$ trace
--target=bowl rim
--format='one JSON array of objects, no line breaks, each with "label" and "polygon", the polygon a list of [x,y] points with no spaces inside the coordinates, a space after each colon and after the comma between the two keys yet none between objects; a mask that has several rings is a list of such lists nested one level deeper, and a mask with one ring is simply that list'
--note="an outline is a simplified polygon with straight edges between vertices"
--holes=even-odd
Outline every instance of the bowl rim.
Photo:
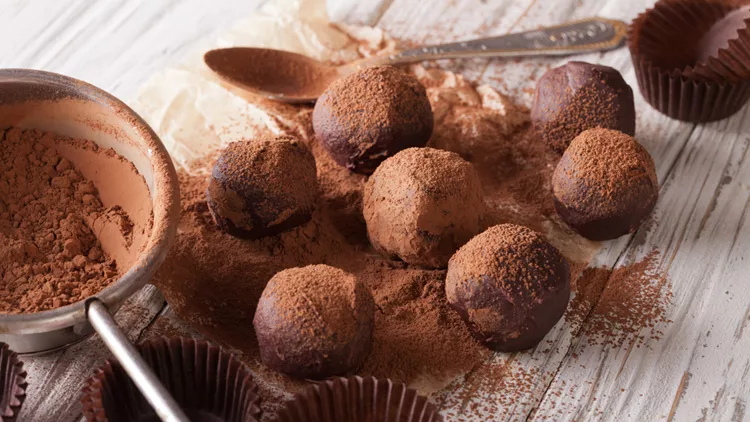
[{"label": "bowl rim", "polygon": [[105,91],[89,83],[57,73],[32,69],[0,69],[0,85],[7,83],[23,83],[34,84],[44,90],[48,89],[52,101],[74,98],[93,102],[108,109],[129,125],[138,135],[140,148],[143,143],[147,146],[144,156],[149,158],[153,176],[153,190],[149,188],[152,197],[153,211],[153,224],[146,248],[127,272],[98,293],[74,303],[55,309],[26,314],[0,314],[0,333],[17,335],[42,333],[65,328],[86,322],[87,303],[96,298],[104,302],[113,313],[124,301],[148,282],[163,262],[176,236],[180,212],[180,195],[177,174],[170,155],[154,130],[132,109],[122,101]]}]

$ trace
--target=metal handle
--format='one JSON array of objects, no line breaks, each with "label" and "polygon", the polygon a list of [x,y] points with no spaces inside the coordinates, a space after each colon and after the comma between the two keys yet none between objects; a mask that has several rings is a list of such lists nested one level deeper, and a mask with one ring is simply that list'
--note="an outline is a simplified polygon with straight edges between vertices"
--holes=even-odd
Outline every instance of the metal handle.
[{"label": "metal handle", "polygon": [[104,303],[97,299],[92,299],[87,305],[87,313],[89,321],[93,327],[147,400],[155,410],[160,419],[165,422],[190,422],[188,418],[178,404],[162,384],[138,352],[118,326]]},{"label": "metal handle", "polygon": [[474,57],[509,57],[532,56],[557,56],[610,50],[621,46],[626,38],[627,25],[622,21],[599,18],[590,18],[561,25],[496,37],[432,46],[403,51],[387,56],[377,56],[359,61],[353,64],[358,67],[366,67],[376,65],[411,63],[428,60]]}]

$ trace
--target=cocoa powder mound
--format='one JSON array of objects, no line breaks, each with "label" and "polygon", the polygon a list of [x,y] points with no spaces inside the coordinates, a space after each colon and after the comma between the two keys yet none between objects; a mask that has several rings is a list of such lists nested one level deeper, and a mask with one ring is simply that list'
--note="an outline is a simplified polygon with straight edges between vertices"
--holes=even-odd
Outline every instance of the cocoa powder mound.
[{"label": "cocoa powder mound", "polygon": [[444,286],[445,271],[412,269],[404,264],[382,261],[364,274],[363,278],[370,287],[379,309],[376,313],[373,347],[370,357],[361,372],[378,377],[387,377],[418,386],[421,390],[428,391],[434,390],[434,385],[440,385],[453,376],[463,373],[488,357],[491,352],[478,344],[471,336],[459,316],[447,305]]},{"label": "cocoa powder mound", "polygon": [[0,134],[0,295],[0,313],[33,313],[65,306],[97,293],[117,278],[121,273],[115,261],[106,254],[89,223],[98,218],[118,221],[120,230],[126,235],[133,229],[133,224],[119,206],[105,209],[92,182],[85,179],[73,166],[71,162],[61,157],[55,149],[46,145],[65,141],[59,136],[34,130],[10,128]]}]

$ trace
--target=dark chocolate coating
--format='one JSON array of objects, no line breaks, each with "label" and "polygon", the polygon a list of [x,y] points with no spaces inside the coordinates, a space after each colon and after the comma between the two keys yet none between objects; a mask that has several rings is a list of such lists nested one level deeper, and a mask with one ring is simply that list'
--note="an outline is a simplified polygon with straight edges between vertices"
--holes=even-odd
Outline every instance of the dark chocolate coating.
[{"label": "dark chocolate coating", "polygon": [[264,364],[275,371],[300,379],[320,379],[349,373],[362,365],[370,352],[373,332],[375,303],[367,287],[352,275],[342,270],[325,265],[313,265],[305,267],[289,269],[279,272],[270,280],[261,297],[254,318],[254,326],[259,345],[261,359]]},{"label": "dark chocolate coating", "polygon": [[593,129],[583,133],[576,138],[562,157],[552,176],[552,190],[555,207],[562,220],[581,235],[592,240],[609,240],[634,232],[652,212],[658,199],[659,187],[653,160],[648,152],[630,136],[613,130]]},{"label": "dark chocolate coating", "polygon": [[392,67],[385,66],[360,70],[333,83],[317,101],[313,113],[313,128],[318,139],[335,162],[354,172],[365,174],[370,174],[387,158],[406,148],[425,146],[431,136],[434,124],[431,106],[425,89],[415,77]]},{"label": "dark chocolate coating", "polygon": [[254,239],[278,234],[292,229],[309,221],[315,208],[318,186],[315,160],[309,149],[303,142],[287,137],[263,138],[232,143],[220,155],[213,169],[206,195],[209,208],[216,224],[223,231],[239,238]]},{"label": "dark chocolate coating", "polygon": [[505,352],[513,352],[531,348],[538,344],[564,314],[570,295],[570,271],[566,259],[538,233],[525,227],[511,224],[503,224],[490,228],[467,243],[451,258],[446,279],[446,296],[451,307],[457,311],[475,338],[493,350]]},{"label": "dark chocolate coating", "polygon": [[600,127],[618,130],[634,136],[636,127],[634,99],[632,88],[627,84],[618,71],[610,67],[574,61],[565,65],[548,71],[538,80],[531,111],[531,119],[536,131],[552,149],[562,154],[573,139],[585,130]]}]

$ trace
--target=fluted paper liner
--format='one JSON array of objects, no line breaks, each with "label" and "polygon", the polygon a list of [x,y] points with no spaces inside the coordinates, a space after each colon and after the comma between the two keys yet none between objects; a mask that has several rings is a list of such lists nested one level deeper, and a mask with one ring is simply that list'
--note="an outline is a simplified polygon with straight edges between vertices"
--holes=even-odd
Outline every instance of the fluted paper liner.
[{"label": "fluted paper liner", "polygon": [[629,27],[628,42],[640,90],[646,101],[659,111],[675,119],[692,122],[707,122],[725,118],[737,112],[750,98],[750,28],[746,27],[738,31],[738,38],[729,42],[729,46],[719,51],[718,55],[703,61],[697,60],[700,40],[714,24],[738,7],[738,3],[707,0],[660,0],[650,9],[638,16]]},{"label": "fluted paper liner", "polygon": [[[207,342],[184,338],[152,340],[137,347],[146,361],[192,421],[257,422],[261,415],[258,388],[248,368],[234,356]],[[84,414],[89,422],[115,422],[160,421],[154,411],[118,363],[110,359],[86,382],[81,400]]]},{"label": "fluted paper liner", "polygon": [[307,388],[304,393],[298,395],[277,413],[277,422],[441,422],[442,418],[438,413],[437,408],[424,397],[419,395],[415,390],[407,388],[405,384],[394,382],[390,380],[379,380],[373,377],[363,377],[354,376],[346,378],[336,378],[315,384]]},{"label": "fluted paper liner", "polygon": [[27,386],[26,380],[26,373],[23,369],[23,363],[18,359],[18,355],[10,349],[7,344],[0,342],[0,377],[2,380],[2,390],[0,390],[0,421],[7,422],[15,421],[22,405],[25,399],[25,390]]}]

